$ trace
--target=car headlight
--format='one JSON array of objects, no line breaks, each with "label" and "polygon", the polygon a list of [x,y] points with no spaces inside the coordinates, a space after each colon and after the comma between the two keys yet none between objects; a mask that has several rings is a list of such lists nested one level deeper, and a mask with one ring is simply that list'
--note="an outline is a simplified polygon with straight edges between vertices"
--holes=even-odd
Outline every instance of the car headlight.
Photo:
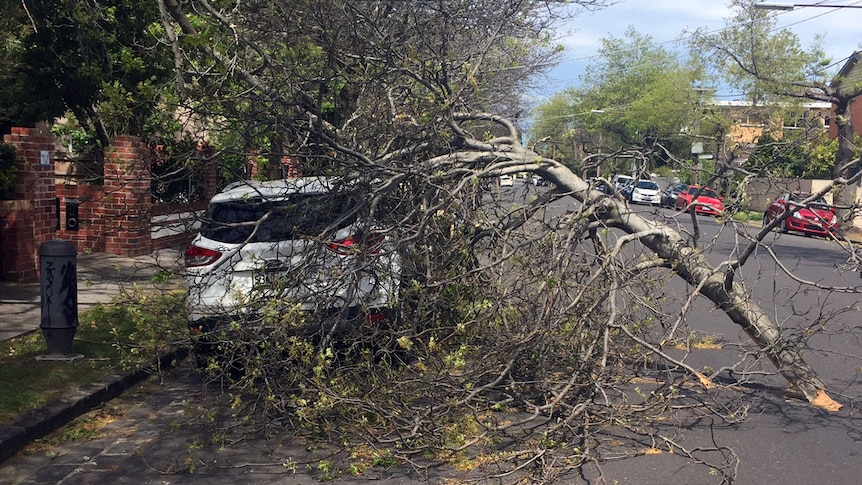
[{"label": "car headlight", "polygon": [[837,216],[835,215],[833,215],[830,221],[830,224],[833,225],[837,224],[838,220]]},{"label": "car headlight", "polygon": [[799,219],[804,219],[804,217],[797,211],[795,212],[793,212],[792,217]]}]

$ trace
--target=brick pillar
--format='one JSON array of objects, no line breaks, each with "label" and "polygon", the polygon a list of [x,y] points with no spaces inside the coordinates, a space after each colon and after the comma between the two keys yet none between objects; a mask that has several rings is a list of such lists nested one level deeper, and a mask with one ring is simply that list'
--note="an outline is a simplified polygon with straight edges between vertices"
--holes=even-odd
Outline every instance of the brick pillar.
[{"label": "brick pillar", "polygon": [[246,169],[248,179],[263,179],[263,169],[261,166],[259,159],[259,154],[257,150],[252,150],[247,154],[247,158]]},{"label": "brick pillar", "polygon": [[152,207],[150,169],[152,157],[148,148],[139,138],[128,136],[117,136],[105,152],[104,179],[105,197],[103,211],[105,235],[105,252],[118,255],[137,256],[152,252],[150,207]]},{"label": "brick pillar", "polygon": [[283,169],[283,176],[286,178],[297,178],[302,177],[302,171],[301,166],[298,160],[294,156],[286,155],[281,158],[281,162]]},{"label": "brick pillar", "polygon": [[198,148],[201,155],[206,161],[201,177],[201,181],[203,185],[202,192],[200,199],[207,202],[218,192],[218,164],[214,157],[215,151],[216,150],[202,142]]},{"label": "brick pillar", "polygon": [[11,133],[4,136],[4,141],[16,147],[18,157],[14,201],[5,201],[0,209],[0,218],[3,224],[0,250],[2,259],[3,279],[7,281],[20,282],[29,282],[38,280],[38,248],[41,243],[54,238],[56,233],[57,216],[56,211],[55,170],[53,158],[54,146],[52,136],[45,129],[33,128],[13,127]]}]

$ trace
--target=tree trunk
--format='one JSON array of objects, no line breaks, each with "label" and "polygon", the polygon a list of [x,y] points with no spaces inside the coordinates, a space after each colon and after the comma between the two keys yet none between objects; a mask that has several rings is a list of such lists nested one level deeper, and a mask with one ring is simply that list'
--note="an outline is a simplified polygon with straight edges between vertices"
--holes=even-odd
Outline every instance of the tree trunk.
[{"label": "tree trunk", "polygon": [[[833,179],[847,178],[850,173],[846,165],[854,159],[853,146],[854,133],[850,110],[852,99],[842,95],[836,95],[834,122],[836,126],[838,135],[838,148],[836,152],[833,170]],[[853,212],[845,208],[855,202],[855,188],[851,186],[844,186],[835,196],[833,202],[838,207],[837,212],[841,231],[848,230],[854,223],[850,220]]]},{"label": "tree trunk", "polygon": [[[799,348],[794,342],[784,339],[778,327],[760,307],[755,303],[739,284],[725,278],[724,273],[713,267],[697,249],[686,244],[679,233],[668,226],[659,222],[645,219],[634,213],[621,201],[605,198],[603,208],[596,211],[608,225],[619,228],[630,234],[641,233],[653,234],[641,238],[641,242],[658,256],[668,262],[678,275],[693,287],[699,287],[702,295],[708,298],[723,311],[752,338],[786,379],[800,390],[810,403],[829,411],[838,411],[842,406],[825,393],[825,385],[804,359]],[[538,168],[539,175],[552,181],[564,191],[569,191],[577,200],[588,201],[590,197],[588,184],[563,167],[559,166],[551,168]]]}]

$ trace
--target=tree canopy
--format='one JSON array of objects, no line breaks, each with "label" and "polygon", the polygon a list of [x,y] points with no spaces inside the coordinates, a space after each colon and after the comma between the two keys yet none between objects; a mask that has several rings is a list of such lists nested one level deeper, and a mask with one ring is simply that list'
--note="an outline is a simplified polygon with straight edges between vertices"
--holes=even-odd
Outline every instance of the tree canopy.
[{"label": "tree canopy", "polygon": [[[789,99],[821,101],[834,104],[834,114],[831,118],[838,132],[838,146],[832,166],[832,176],[837,179],[846,179],[853,172],[852,167],[859,164],[854,158],[853,131],[850,108],[851,101],[862,93],[862,86],[842,86],[841,80],[831,78],[835,74],[827,69],[833,62],[823,54],[817,39],[808,49],[802,47],[797,36],[788,29],[775,29],[775,16],[769,12],[755,8],[753,0],[734,0],[731,4],[734,14],[726,20],[726,28],[716,32],[695,31],[693,45],[732,85],[743,89],[749,99],[756,103],[779,108]],[[840,190],[836,195],[836,205],[849,208],[854,195]],[[842,226],[848,230],[851,214],[842,210]]]},{"label": "tree canopy", "polygon": [[52,0],[40,2],[7,3],[3,26],[7,39],[3,88],[0,92],[2,103],[9,111],[1,115],[9,121],[23,122],[48,121],[69,111],[105,147],[109,137],[118,134],[143,134],[153,112],[164,108],[162,95],[171,74],[170,54],[152,34],[151,27],[158,22],[158,5],[148,2],[125,2],[121,0],[96,3],[74,0]]},{"label": "tree canopy", "polygon": [[[700,117],[704,93],[698,89],[701,77],[699,66],[680,61],[675,54],[656,44],[650,36],[642,34],[629,27],[622,38],[610,37],[603,39],[597,63],[588,67],[581,77],[581,87],[569,89],[537,107],[537,120],[531,131],[532,138],[548,142],[580,136],[577,133],[589,134],[589,151],[593,153],[614,151],[634,146],[654,148],[660,157],[667,157],[668,153],[684,158],[690,147],[690,138],[686,133],[693,134]],[[565,160],[577,155],[563,152],[559,156]]]}]

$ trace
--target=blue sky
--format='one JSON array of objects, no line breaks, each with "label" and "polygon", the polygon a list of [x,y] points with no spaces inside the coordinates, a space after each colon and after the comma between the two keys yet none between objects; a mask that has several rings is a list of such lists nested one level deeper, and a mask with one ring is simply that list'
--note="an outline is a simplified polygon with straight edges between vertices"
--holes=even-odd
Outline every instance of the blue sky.
[{"label": "blue sky", "polygon": [[[580,83],[579,76],[587,65],[595,61],[594,57],[598,51],[601,39],[612,35],[621,39],[627,27],[631,25],[640,33],[650,35],[654,41],[671,51],[685,52],[685,43],[678,41],[683,31],[703,27],[711,31],[723,28],[725,18],[730,16],[729,2],[725,0],[617,0],[616,4],[594,13],[583,12],[559,30],[560,41],[566,48],[562,63],[550,73],[550,81],[544,91],[536,94],[544,97]],[[843,64],[842,60],[860,48],[862,41],[862,8],[846,8],[806,7],[787,12],[774,12],[777,28],[786,27],[799,36],[803,46],[807,47],[818,33],[824,35],[823,47],[829,57],[837,64],[835,71]],[[813,4],[854,5],[862,7],[862,0],[799,0],[795,3]],[[790,5],[794,3],[786,0],[769,0],[769,3]],[[729,99],[733,98],[733,93],[722,93]]]}]

